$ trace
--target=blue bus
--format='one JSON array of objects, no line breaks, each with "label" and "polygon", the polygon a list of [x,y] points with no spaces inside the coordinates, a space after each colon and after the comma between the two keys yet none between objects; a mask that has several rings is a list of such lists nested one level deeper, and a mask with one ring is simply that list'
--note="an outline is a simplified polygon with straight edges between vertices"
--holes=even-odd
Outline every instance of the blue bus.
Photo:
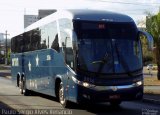
[{"label": "blue bus", "polygon": [[60,10],[36,22],[25,29],[24,32],[16,36],[11,39],[11,66],[12,64],[11,71],[13,83],[19,87],[21,94],[28,95],[30,91],[33,91],[57,97],[60,103],[63,107],[67,106],[69,101],[77,103],[90,102],[109,102],[113,105],[119,105],[122,101],[139,100],[143,98],[143,74],[142,51],[140,37],[145,36],[148,41],[148,49],[151,50],[153,46],[153,39],[151,35],[146,32],[138,30],[136,25],[130,17],[125,15],[112,12],[84,9],[72,9],[68,10]]}]

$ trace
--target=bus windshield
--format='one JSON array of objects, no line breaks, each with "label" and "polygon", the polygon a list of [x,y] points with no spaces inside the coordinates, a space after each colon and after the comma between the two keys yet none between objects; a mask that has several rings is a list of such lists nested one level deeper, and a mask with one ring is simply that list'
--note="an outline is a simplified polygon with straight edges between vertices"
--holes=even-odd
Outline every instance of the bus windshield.
[{"label": "bus windshield", "polygon": [[111,23],[105,24],[92,22],[90,23],[88,22],[82,23],[79,22],[75,24],[75,26],[78,38],[78,48],[79,46],[78,55],[78,69],[79,69],[92,72],[105,73],[126,73],[137,70],[142,68],[142,58],[141,45],[139,39],[137,39],[138,35],[137,29],[134,27],[136,26],[131,23]]}]

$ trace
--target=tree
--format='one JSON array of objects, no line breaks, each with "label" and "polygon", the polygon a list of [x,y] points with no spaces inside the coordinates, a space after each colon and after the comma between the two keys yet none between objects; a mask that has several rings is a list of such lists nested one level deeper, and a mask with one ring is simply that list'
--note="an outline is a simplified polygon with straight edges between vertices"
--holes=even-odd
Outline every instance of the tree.
[{"label": "tree", "polygon": [[156,61],[155,56],[153,52],[154,51],[148,51],[148,43],[147,39],[143,36],[141,36],[140,40],[141,40],[143,55],[143,65],[148,65],[150,63],[156,63],[155,59]]},{"label": "tree", "polygon": [[146,28],[147,26],[147,31],[153,36],[156,49],[155,51],[156,53],[156,61],[158,68],[158,72],[157,77],[159,81],[160,79],[160,11],[157,15],[151,16],[152,15],[148,16],[147,15]]}]

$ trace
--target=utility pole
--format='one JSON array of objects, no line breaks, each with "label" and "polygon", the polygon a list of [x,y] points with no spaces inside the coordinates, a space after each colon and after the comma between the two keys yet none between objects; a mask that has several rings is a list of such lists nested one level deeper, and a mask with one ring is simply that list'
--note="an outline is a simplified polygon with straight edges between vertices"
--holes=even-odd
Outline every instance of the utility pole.
[{"label": "utility pole", "polygon": [[5,35],[6,36],[6,40],[5,44],[6,48],[5,57],[5,64],[8,65],[8,50],[7,46],[8,48],[7,43],[7,37],[9,34],[7,33],[7,29],[6,32],[2,35]]}]

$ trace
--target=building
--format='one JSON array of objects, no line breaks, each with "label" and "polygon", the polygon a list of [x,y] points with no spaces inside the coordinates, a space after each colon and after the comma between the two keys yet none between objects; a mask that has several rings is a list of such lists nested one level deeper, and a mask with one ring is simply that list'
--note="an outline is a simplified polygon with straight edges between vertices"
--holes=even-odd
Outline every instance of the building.
[{"label": "building", "polygon": [[3,33],[0,33],[0,41],[4,40],[4,36]]},{"label": "building", "polygon": [[39,10],[38,13],[38,19],[44,18],[45,17],[57,11],[58,10]]},{"label": "building", "polygon": [[35,22],[41,19],[42,18],[43,18],[57,11],[55,10],[38,10],[38,15],[24,15],[24,28],[25,28]]},{"label": "building", "polygon": [[24,28],[25,28],[38,20],[38,16],[36,15],[24,15]]}]

